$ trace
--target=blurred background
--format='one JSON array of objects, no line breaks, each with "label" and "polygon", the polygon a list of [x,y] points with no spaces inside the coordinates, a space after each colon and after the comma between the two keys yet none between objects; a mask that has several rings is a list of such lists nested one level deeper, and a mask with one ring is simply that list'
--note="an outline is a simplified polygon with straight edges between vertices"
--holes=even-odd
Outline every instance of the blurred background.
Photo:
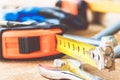
[{"label": "blurred background", "polygon": [[[120,8],[119,7],[120,0],[84,0],[87,1],[90,5],[94,6],[93,7],[97,5],[97,8],[101,8],[99,6],[104,9],[107,5],[108,8],[108,5],[110,9],[111,8],[111,12],[110,10],[106,11],[105,10],[101,11],[96,11],[94,8],[92,12],[90,8],[88,8],[87,13],[88,17],[87,15],[88,20],[90,23],[93,22],[98,23],[104,26],[105,27],[107,27],[114,24],[114,23],[120,19],[120,17],[119,10],[116,10]],[[0,3],[0,10],[2,14],[0,14],[0,20],[4,19],[3,18],[4,11],[5,12],[13,11],[19,8],[26,7],[56,7],[55,4],[60,0],[33,0],[35,1],[31,0],[3,0],[3,1],[1,0]],[[111,7],[111,5],[114,6],[114,11]]]},{"label": "blurred background", "polygon": [[[26,7],[33,7],[31,6],[36,7],[55,7],[55,5],[58,0],[33,0],[35,1],[31,0],[1,0],[0,3],[0,9],[1,13],[3,13],[3,11],[9,11],[13,10],[17,8]],[[97,23],[100,23],[106,27],[110,25],[115,24],[113,23],[120,19],[120,14],[118,12],[120,11],[116,12],[116,11],[114,12],[110,11],[106,13],[102,12],[102,14],[100,10],[100,13],[96,13],[94,14],[90,11],[92,10],[88,10],[88,13],[86,13],[90,16],[87,16],[89,21],[91,22],[91,20],[93,20],[93,14],[96,18],[100,18],[99,19],[95,19],[94,21],[96,20]],[[111,2],[113,6],[114,4],[116,9],[115,10],[119,9],[119,6],[120,0],[85,0],[88,2],[92,2],[92,4],[96,3],[96,6],[98,2],[99,3],[101,4],[102,9],[103,8],[105,7],[102,7],[102,5],[105,5],[110,7],[111,3],[110,5]],[[2,15],[4,14],[0,14]]]}]

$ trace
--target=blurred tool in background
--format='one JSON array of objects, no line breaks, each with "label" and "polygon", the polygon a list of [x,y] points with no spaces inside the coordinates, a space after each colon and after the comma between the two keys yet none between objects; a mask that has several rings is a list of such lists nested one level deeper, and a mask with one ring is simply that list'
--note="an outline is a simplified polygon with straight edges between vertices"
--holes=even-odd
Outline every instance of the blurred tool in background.
[{"label": "blurred tool in background", "polygon": [[93,18],[92,22],[95,24],[102,25],[104,27],[108,27],[112,25],[114,25],[114,23],[118,22],[120,19],[120,10],[118,9],[120,6],[119,2],[120,4],[120,0],[85,0],[88,4],[89,7],[92,14],[92,18]]},{"label": "blurred tool in background", "polygon": [[[87,15],[86,11],[87,7],[87,3],[81,0],[82,1],[78,1],[80,2],[74,4],[74,2],[73,4],[71,0],[70,4],[75,5],[78,7],[73,6],[73,7],[77,12],[77,14],[70,13],[59,8],[57,7],[59,6],[53,7],[55,8],[49,7],[26,7],[16,10],[17,11],[7,12],[5,13],[4,18],[7,21],[18,21],[22,22],[27,21],[45,22],[47,22],[57,24],[65,24],[71,28],[69,29],[73,28],[71,29],[87,29],[88,27]],[[71,6],[70,8],[70,5],[68,7],[70,11]],[[68,6],[66,5],[68,2],[64,5]]]},{"label": "blurred tool in background", "polygon": [[87,10],[88,6],[86,2],[83,0],[58,0],[58,3],[57,1],[56,6],[60,8],[61,10],[71,14],[76,15],[79,19],[80,24],[81,22],[81,26],[83,29],[87,29],[88,25],[87,14]]}]

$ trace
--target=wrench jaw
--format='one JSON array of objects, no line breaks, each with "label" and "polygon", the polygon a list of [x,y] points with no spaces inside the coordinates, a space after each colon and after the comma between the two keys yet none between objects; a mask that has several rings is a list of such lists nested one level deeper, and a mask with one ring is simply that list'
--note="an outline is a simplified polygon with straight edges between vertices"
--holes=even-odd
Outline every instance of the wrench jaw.
[{"label": "wrench jaw", "polygon": [[53,80],[83,80],[83,79],[69,71],[57,69],[59,68],[57,67],[48,66],[42,65],[40,63],[39,67],[39,71],[40,75],[48,79]]},{"label": "wrench jaw", "polygon": [[85,71],[84,70],[81,63],[79,62],[81,61],[70,59],[55,59],[54,61],[54,65],[58,67],[62,70],[66,70],[71,72],[80,77],[84,80],[101,80],[103,79],[98,76],[93,75]]}]

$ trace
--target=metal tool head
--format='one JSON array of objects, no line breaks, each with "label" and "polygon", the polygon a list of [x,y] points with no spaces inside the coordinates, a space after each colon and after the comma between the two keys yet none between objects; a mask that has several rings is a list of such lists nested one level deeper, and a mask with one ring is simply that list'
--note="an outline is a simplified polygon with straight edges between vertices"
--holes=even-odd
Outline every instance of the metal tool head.
[{"label": "metal tool head", "polygon": [[[81,65],[80,61],[71,59],[55,59],[54,62],[54,64],[62,70],[65,70],[66,72],[66,70],[71,72],[85,80],[101,80],[103,79],[99,77],[91,74],[85,71],[84,70],[82,67],[82,63]],[[61,64],[61,65],[60,66],[60,64]]]},{"label": "metal tool head", "polygon": [[83,80],[83,79],[73,73],[69,71],[64,70],[60,70],[56,67],[49,66],[41,65],[40,63],[39,67],[39,71],[40,75],[51,80]]},{"label": "metal tool head", "polygon": [[118,45],[117,39],[112,35],[107,35],[109,36],[103,36],[101,39],[99,47],[100,46],[105,47],[106,44],[110,44],[110,41],[112,43],[113,47],[117,45]]},{"label": "metal tool head", "polygon": [[91,52],[91,57],[95,62],[98,67],[99,70],[100,68],[100,70],[104,68],[106,68],[110,69],[114,67],[113,63],[114,65],[114,49],[113,51],[115,43],[115,42],[113,38],[109,36],[110,37],[104,37],[101,39],[101,43],[100,43],[99,47],[97,47],[92,51]]}]

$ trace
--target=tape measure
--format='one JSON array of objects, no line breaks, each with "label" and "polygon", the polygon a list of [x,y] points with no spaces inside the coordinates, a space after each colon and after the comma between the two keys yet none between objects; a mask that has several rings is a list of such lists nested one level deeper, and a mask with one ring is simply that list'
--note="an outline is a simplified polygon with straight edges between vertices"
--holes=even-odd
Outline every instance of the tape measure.
[{"label": "tape measure", "polygon": [[4,25],[4,26],[0,28],[0,59],[27,59],[36,58],[47,57],[52,56],[52,58],[61,53],[56,50],[56,34],[62,34],[66,28],[67,27],[61,24],[58,25],[58,24],[39,23],[29,24],[24,24],[20,22],[16,22],[6,21],[3,23],[4,22],[0,22],[0,25]]},{"label": "tape measure", "polygon": [[[90,44],[89,44],[82,42],[79,41],[69,37],[69,38],[64,36],[58,35],[56,35],[57,41],[57,51],[58,51],[67,55],[71,57],[86,63],[99,69],[100,70],[106,68],[108,68],[110,70],[113,68],[114,60],[110,55],[114,53],[112,52],[111,51],[109,56],[107,56],[106,51],[103,50],[102,47],[97,47]],[[106,50],[107,48],[109,46],[106,46]],[[107,64],[112,63],[109,65]],[[110,45],[109,47],[111,47]]]},{"label": "tape measure", "polygon": [[90,57],[90,50],[93,50],[96,46],[91,45],[86,43],[81,42],[68,38],[64,37],[60,35],[56,35],[57,41],[57,49],[58,51],[63,53],[67,55],[82,61],[91,65],[95,67],[97,67],[95,63]]}]

